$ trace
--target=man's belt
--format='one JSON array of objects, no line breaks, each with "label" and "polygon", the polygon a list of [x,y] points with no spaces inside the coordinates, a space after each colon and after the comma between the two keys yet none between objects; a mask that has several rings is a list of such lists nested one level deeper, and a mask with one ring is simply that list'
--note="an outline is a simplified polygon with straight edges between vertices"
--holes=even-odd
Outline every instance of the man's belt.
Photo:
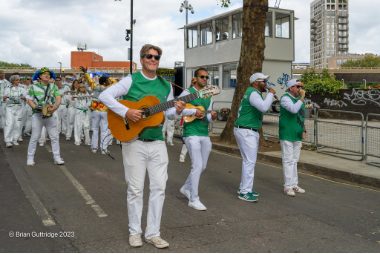
[{"label": "man's belt", "polygon": [[144,142],[152,142],[157,140],[151,139],[145,139],[138,137],[140,138],[136,139]]},{"label": "man's belt", "polygon": [[244,126],[240,126],[238,125],[234,127],[242,129],[248,129],[253,131],[258,132],[258,129],[253,128]]}]

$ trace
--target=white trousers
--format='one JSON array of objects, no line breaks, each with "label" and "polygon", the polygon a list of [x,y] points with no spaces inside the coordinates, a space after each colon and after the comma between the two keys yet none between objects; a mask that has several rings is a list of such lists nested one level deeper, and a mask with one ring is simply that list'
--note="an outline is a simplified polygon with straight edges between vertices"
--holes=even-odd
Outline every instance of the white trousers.
[{"label": "white trousers", "polygon": [[58,133],[66,133],[67,125],[67,110],[68,112],[66,105],[62,105],[64,104],[60,105],[56,112],[58,120],[58,124],[57,127]]},{"label": "white trousers", "polygon": [[[3,129],[5,124],[5,103],[1,102],[0,103],[0,128]],[[0,98],[1,100],[3,99],[1,98]]]},{"label": "white trousers", "polygon": [[255,167],[257,159],[257,155],[259,144],[259,137],[260,139],[259,133],[252,130],[239,128],[234,128],[234,133],[242,158],[242,171],[241,180],[239,188],[241,193],[245,194],[249,192],[252,192],[253,188],[254,177]]},{"label": "white trousers", "polygon": [[99,128],[100,130],[100,147],[102,151],[108,150],[107,149],[107,148],[112,138],[112,137],[108,128],[107,112],[93,111],[91,114],[91,126],[92,132],[91,149],[98,149],[99,143]]},{"label": "white trousers", "polygon": [[4,140],[6,143],[11,142],[17,142],[17,140],[21,137],[22,127],[22,123],[23,111],[21,103],[16,105],[9,105],[5,107],[5,114],[4,135]]},{"label": "white trousers", "polygon": [[73,107],[68,107],[67,112],[67,119],[66,134],[66,138],[69,139],[71,138],[73,131],[74,128],[75,112],[76,109]]},{"label": "white trousers", "polygon": [[25,105],[24,108],[24,134],[27,133],[31,133],[32,129],[32,122],[31,120],[33,112],[31,107],[29,105]]},{"label": "white trousers", "polygon": [[91,143],[89,131],[90,129],[90,116],[91,112],[89,111],[83,112],[82,110],[76,109],[75,115],[74,126],[74,139],[76,144],[80,144],[81,142],[81,138],[82,134],[84,134],[85,142],[86,145],[90,145]]},{"label": "white trousers", "polygon": [[281,149],[282,153],[282,159],[284,179],[284,188],[287,189],[295,187],[298,185],[298,175],[297,164],[299,160],[302,145],[301,141],[292,142],[290,141],[280,140]]},{"label": "white trousers", "polygon": [[156,236],[160,236],[160,226],[163,206],[165,195],[166,182],[168,177],[167,173],[168,157],[166,145],[163,141],[143,142],[138,140],[127,143],[122,143],[122,150],[125,178],[128,186],[127,193],[127,201],[129,224],[129,230],[131,235],[142,233],[141,224],[141,220],[143,208],[143,196],[145,176],[147,171],[149,177],[150,191],[147,216],[147,224],[144,237],[149,238]]},{"label": "white trousers", "polygon": [[163,126],[162,130],[164,138],[166,133],[166,137],[167,143],[172,145],[173,143],[173,139],[175,126],[175,121],[173,120],[166,119]]},{"label": "white trousers", "polygon": [[186,144],[183,144],[181,150],[180,156],[180,160],[183,160],[184,161],[186,157],[186,155],[188,151],[187,146],[186,148]]},{"label": "white trousers", "polygon": [[211,153],[212,144],[209,137],[203,136],[191,136],[189,137],[185,137],[184,140],[187,148],[189,152],[189,155],[191,159],[191,170],[188,176],[184,185],[186,189],[190,191],[190,201],[193,202],[200,199],[198,193],[200,177],[206,168],[210,151]]},{"label": "white trousers", "polygon": [[57,130],[57,118],[53,116],[48,118],[42,118],[41,113],[36,113],[32,115],[32,134],[29,142],[28,151],[28,160],[34,160],[34,156],[36,151],[37,142],[41,134],[42,129],[43,125],[46,129],[50,138],[51,142],[52,151],[54,159],[57,160],[61,158],[60,155],[59,136]]}]

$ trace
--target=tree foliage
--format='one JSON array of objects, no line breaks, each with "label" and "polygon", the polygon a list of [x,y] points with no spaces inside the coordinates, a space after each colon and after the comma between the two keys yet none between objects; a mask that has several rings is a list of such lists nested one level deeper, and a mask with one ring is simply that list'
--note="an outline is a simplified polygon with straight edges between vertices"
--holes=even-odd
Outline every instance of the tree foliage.
[{"label": "tree foliage", "polygon": [[301,80],[304,83],[306,92],[312,94],[327,95],[327,94],[331,95],[338,94],[339,90],[345,87],[342,81],[336,80],[334,76],[329,74],[327,69],[324,69],[321,74],[317,73],[316,74],[313,68],[312,70],[308,71],[307,71],[302,75]]},{"label": "tree foliage", "polygon": [[28,64],[19,64],[9,63],[2,61],[0,61],[0,68],[31,68],[33,67]]},{"label": "tree foliage", "polygon": [[341,65],[342,67],[346,67],[350,68],[355,67],[360,67],[367,68],[380,67],[380,56],[378,56],[371,54],[367,54],[363,59],[351,60],[349,60]]}]

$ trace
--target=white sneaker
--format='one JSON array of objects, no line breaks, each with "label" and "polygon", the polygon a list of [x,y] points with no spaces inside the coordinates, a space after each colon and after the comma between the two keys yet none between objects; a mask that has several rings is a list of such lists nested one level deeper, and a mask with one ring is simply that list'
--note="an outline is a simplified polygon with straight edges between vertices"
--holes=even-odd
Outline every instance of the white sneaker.
[{"label": "white sneaker", "polygon": [[101,153],[102,155],[106,155],[110,153],[109,152],[108,150],[102,150]]},{"label": "white sneaker", "polygon": [[130,235],[129,238],[129,243],[131,247],[141,247],[143,244],[141,236],[141,234],[133,234],[135,235]]},{"label": "white sneaker", "polygon": [[54,159],[54,164],[59,165],[64,165],[64,162],[62,158],[57,158],[59,159]]},{"label": "white sneaker", "polygon": [[284,193],[289,196],[294,197],[295,197],[296,194],[295,193],[293,189],[291,188],[287,189],[284,189]]},{"label": "white sneaker", "polygon": [[21,137],[17,139],[19,140],[17,141],[22,142],[23,140],[23,138]]},{"label": "white sneaker", "polygon": [[298,186],[294,186],[296,187],[293,187],[293,190],[297,193],[301,193],[302,194],[306,192],[304,189]]},{"label": "white sneaker", "polygon": [[76,142],[74,143],[76,146],[80,146],[80,142]]},{"label": "white sneaker", "polygon": [[192,202],[190,201],[189,200],[188,206],[197,210],[201,211],[205,211],[208,209],[199,201],[201,200],[197,200]]},{"label": "white sneaker", "polygon": [[10,148],[14,145],[10,142],[7,142],[6,145],[7,148]]},{"label": "white sneaker", "polygon": [[39,147],[40,145],[41,147],[45,145],[44,143],[39,143]]},{"label": "white sneaker", "polygon": [[180,155],[179,162],[185,162],[185,158],[184,158],[181,156]]},{"label": "white sneaker", "polygon": [[91,152],[95,154],[96,152],[97,154],[97,149],[91,149]]},{"label": "white sneaker", "polygon": [[185,188],[185,186],[183,186],[180,188],[180,192],[189,200],[190,200],[190,195],[191,197],[190,191]]},{"label": "white sneaker", "polygon": [[68,137],[66,137],[66,141],[70,141],[70,138]]},{"label": "white sneaker", "polygon": [[28,159],[27,162],[27,166],[34,166],[35,164],[34,160],[32,159]]},{"label": "white sneaker", "polygon": [[16,140],[15,142],[14,140],[13,145],[18,146],[19,144]]},{"label": "white sneaker", "polygon": [[156,236],[148,239],[146,237],[145,240],[146,242],[154,245],[155,247],[160,249],[169,247],[169,243],[161,238],[160,236]]}]

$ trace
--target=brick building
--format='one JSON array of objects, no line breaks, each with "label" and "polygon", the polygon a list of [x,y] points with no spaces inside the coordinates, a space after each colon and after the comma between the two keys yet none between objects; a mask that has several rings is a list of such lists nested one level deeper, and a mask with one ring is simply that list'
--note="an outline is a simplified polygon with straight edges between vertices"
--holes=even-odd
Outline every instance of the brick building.
[{"label": "brick building", "polygon": [[[72,51],[71,54],[71,68],[73,69],[77,69],[81,66],[87,67],[88,69],[105,70],[105,71],[118,69],[117,70],[123,69],[127,72],[129,72],[130,65],[130,61],[103,61],[103,57],[101,55],[94,53],[96,52],[84,51]],[[133,70],[135,71],[137,67],[136,63],[133,63]]]}]

